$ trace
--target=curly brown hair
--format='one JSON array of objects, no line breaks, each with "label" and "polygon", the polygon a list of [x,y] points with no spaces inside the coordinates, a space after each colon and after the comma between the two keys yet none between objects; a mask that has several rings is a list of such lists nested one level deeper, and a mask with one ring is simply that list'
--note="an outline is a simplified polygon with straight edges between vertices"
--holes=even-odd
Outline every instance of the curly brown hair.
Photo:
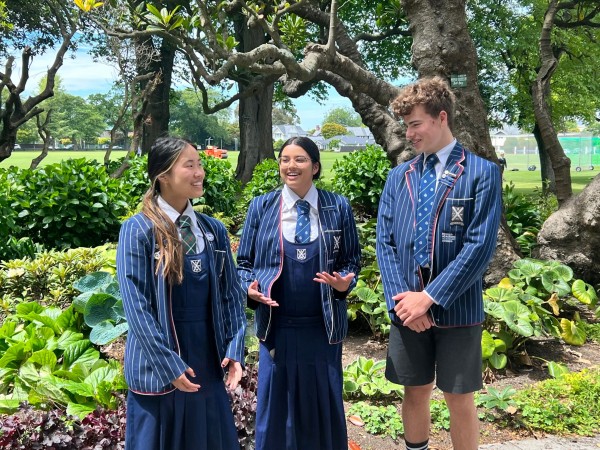
[{"label": "curly brown hair", "polygon": [[423,78],[415,82],[404,87],[398,96],[391,102],[390,107],[392,112],[397,120],[406,115],[410,114],[416,105],[423,105],[426,113],[434,117],[438,117],[441,111],[445,111],[447,114],[449,128],[452,130],[454,123],[454,117],[455,95],[450,89],[446,80],[439,76]]}]

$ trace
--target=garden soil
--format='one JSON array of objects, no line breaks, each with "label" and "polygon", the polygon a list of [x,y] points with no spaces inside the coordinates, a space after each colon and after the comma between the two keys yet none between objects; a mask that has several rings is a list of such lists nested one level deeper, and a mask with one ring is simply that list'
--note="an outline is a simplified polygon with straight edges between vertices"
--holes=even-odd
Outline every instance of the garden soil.
[{"label": "garden soil", "polygon": [[[575,347],[564,344],[554,339],[536,339],[527,343],[526,354],[519,362],[519,366],[508,369],[503,373],[494,375],[488,374],[484,387],[492,386],[498,389],[510,386],[516,389],[522,389],[531,384],[549,378],[545,360],[566,364],[571,371],[579,371],[600,364],[600,344],[588,343],[581,347]],[[343,367],[362,356],[376,360],[385,359],[386,355],[387,343],[372,340],[368,334],[352,332],[345,340],[343,350]],[[498,448],[505,448],[500,444],[516,440],[526,442],[550,437],[541,433],[523,429],[500,428],[491,423],[481,421],[480,444],[498,444]],[[349,438],[360,446],[361,450],[397,450],[403,448],[403,440],[395,441],[389,437],[382,437],[369,434],[362,428],[347,422]],[[452,450],[449,431],[432,432],[429,449],[434,450]],[[442,399],[441,391],[435,390],[433,395]],[[561,448],[559,447],[527,447],[522,448]],[[351,405],[346,401],[345,406],[347,411]],[[492,445],[485,448],[496,448]],[[588,448],[600,448],[595,446]]]}]

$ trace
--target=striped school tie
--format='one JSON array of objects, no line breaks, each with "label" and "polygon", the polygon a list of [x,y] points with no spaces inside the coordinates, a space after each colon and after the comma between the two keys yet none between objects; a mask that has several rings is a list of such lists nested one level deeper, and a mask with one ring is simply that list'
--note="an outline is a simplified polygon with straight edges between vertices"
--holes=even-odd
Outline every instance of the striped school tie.
[{"label": "striped school tie", "polygon": [[186,254],[196,254],[196,238],[191,228],[191,218],[186,215],[181,215],[177,220],[178,227],[179,225],[182,242],[183,248]]},{"label": "striped school tie", "polygon": [[415,258],[419,265],[423,267],[429,267],[430,261],[429,257],[431,245],[431,236],[429,236],[430,222],[434,198],[435,198],[436,180],[435,164],[440,160],[435,154],[428,156],[425,162],[425,169],[422,174],[420,179],[419,186],[418,203],[416,215],[416,226],[414,248]]},{"label": "striped school tie", "polygon": [[310,210],[310,204],[305,200],[298,200],[296,204],[298,214],[296,227],[295,238],[295,242],[301,244],[307,244],[310,240],[310,218],[309,214]]}]

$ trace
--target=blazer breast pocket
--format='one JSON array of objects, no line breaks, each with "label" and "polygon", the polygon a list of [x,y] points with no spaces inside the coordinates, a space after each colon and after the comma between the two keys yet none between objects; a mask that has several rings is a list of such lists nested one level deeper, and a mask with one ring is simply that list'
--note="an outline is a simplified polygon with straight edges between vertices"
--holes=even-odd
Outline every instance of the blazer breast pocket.
[{"label": "blazer breast pocket", "polygon": [[474,202],[474,198],[446,198],[446,204],[442,211],[442,216],[440,217],[439,224],[443,230],[447,230],[462,231],[470,223]]},{"label": "blazer breast pocket", "polygon": [[328,255],[328,259],[335,259],[341,248],[342,242],[342,234],[340,229],[332,229],[330,230],[324,230],[324,238],[327,245]]}]

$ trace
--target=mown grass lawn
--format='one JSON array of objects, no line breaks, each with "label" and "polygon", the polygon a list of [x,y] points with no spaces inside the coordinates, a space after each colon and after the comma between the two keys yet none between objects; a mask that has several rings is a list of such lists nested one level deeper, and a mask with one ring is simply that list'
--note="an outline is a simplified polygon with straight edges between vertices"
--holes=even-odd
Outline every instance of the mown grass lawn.
[{"label": "mown grass lawn", "polygon": [[[512,155],[507,155],[508,169],[504,175],[504,183],[513,182],[515,185],[515,191],[526,194],[532,194],[536,188],[541,189],[539,159],[534,155]],[[67,158],[88,158],[103,161],[105,152],[101,150],[85,151],[73,151],[60,150],[49,152],[48,156],[43,160],[40,166],[55,163]],[[600,167],[596,167],[590,171],[588,166],[583,166],[580,172],[575,171],[576,163],[573,163],[571,172],[573,191],[578,194],[598,173]],[[40,153],[36,151],[14,151],[10,158],[0,162],[0,168],[7,167],[12,165],[22,168],[28,168],[32,160]],[[326,183],[330,182],[333,175],[332,169],[335,161],[344,157],[348,153],[321,152],[322,178]],[[228,159],[235,170],[239,152],[229,151]],[[127,151],[123,150],[113,150],[111,157],[115,159],[123,157]],[[530,171],[526,168],[535,164],[536,170]],[[511,169],[519,169],[514,171]]]}]

